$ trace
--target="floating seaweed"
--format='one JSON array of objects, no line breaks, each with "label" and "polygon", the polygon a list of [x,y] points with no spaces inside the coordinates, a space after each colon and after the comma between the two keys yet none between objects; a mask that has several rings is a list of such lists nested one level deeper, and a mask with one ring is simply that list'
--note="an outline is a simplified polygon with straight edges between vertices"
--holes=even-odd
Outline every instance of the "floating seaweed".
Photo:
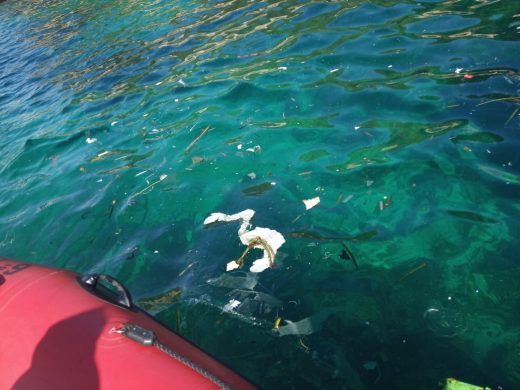
[{"label": "floating seaweed", "polygon": [[256,196],[261,195],[273,188],[276,184],[273,182],[265,182],[254,186],[248,187],[242,190],[243,193],[248,196]]},{"label": "floating seaweed", "polygon": [[145,310],[153,310],[162,307],[170,305],[177,300],[180,296],[181,292],[181,288],[174,288],[162,294],[155,296],[138,300],[138,304]]},{"label": "floating seaweed", "polygon": [[453,143],[457,143],[463,141],[477,142],[484,143],[494,143],[503,142],[504,138],[497,134],[490,132],[476,132],[478,133],[466,134],[461,134],[450,138]]},{"label": "floating seaweed", "polygon": [[355,266],[356,270],[360,269],[359,268],[356,260],[354,256],[347,246],[343,243],[342,244],[342,248],[343,248],[339,256],[343,259],[352,261]]},{"label": "floating seaweed", "polygon": [[286,235],[293,238],[299,238],[317,241],[349,241],[356,242],[367,241],[376,236],[377,236],[378,232],[374,230],[367,231],[354,236],[336,236],[322,235],[318,232],[307,230],[299,230],[297,231],[290,232]]},{"label": "floating seaweed", "polygon": [[401,282],[418,271],[426,267],[427,267],[428,263],[426,262],[422,262],[422,263],[412,269],[404,274],[399,280],[399,282]]},{"label": "floating seaweed", "polygon": [[196,142],[198,142],[207,132],[211,130],[211,126],[207,126],[188,146],[185,150],[184,152],[185,154],[189,152],[192,149]]},{"label": "floating seaweed", "polygon": [[453,216],[464,219],[481,223],[493,224],[498,222],[498,221],[492,218],[487,217],[475,212],[460,210],[448,210],[448,213]]}]

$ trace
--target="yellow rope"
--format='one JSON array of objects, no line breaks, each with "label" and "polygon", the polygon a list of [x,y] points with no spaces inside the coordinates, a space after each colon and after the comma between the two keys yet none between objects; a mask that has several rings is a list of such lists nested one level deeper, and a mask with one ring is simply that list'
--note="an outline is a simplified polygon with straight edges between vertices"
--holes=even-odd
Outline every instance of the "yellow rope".
[{"label": "yellow rope", "polygon": [[248,244],[242,255],[240,257],[236,262],[240,268],[244,264],[247,253],[256,246],[261,245],[268,255],[270,268],[274,263],[275,252],[269,244],[265,240],[260,237],[254,237]]}]

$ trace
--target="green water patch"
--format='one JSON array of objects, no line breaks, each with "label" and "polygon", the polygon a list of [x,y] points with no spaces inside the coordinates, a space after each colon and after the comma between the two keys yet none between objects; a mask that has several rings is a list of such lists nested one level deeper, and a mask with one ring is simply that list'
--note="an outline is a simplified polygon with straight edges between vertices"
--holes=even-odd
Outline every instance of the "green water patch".
[{"label": "green water patch", "polygon": [[344,163],[331,165],[327,167],[330,170],[338,172],[356,168],[364,165],[379,164],[384,163],[388,161],[388,154],[403,148],[419,144],[423,142],[443,135],[449,132],[463,129],[467,124],[468,120],[451,120],[446,122],[426,124],[424,123],[409,123],[396,121],[380,120],[371,120],[360,125],[358,131],[369,131],[372,129],[383,129],[389,131],[388,140],[383,143],[357,149],[349,153],[349,160]]},{"label": "green water patch", "polygon": [[477,222],[481,223],[490,224],[498,223],[497,219],[490,218],[475,212],[462,210],[448,210],[447,212],[451,215],[458,218],[465,219],[469,221]]},{"label": "green water patch", "polygon": [[318,149],[320,150],[315,150],[307,152],[301,155],[299,158],[301,161],[308,162],[330,155],[329,151],[322,149]]},{"label": "green water patch", "polygon": [[475,132],[477,133],[465,134],[460,134],[456,136],[450,138],[453,143],[457,143],[465,141],[471,142],[486,143],[496,143],[504,141],[504,138],[497,134],[489,132]]},{"label": "green water patch", "polygon": [[507,183],[520,183],[520,176],[516,175],[517,174],[510,173],[494,167],[481,165],[480,168],[482,171],[490,175],[495,178]]}]

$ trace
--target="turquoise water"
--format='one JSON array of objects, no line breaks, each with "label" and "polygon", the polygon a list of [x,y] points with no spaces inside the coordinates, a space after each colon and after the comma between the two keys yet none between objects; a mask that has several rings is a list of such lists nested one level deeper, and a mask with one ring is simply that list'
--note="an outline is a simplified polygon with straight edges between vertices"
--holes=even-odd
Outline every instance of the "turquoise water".
[{"label": "turquoise water", "polygon": [[[448,376],[495,389],[520,388],[520,269],[519,264],[520,196],[520,2],[505,0],[416,1],[390,0],[325,2],[305,1],[6,1],[0,2],[0,255],[85,272],[107,272],[124,282],[140,305],[265,389],[433,389]],[[236,213],[249,208],[256,210],[252,225],[278,230],[287,240],[276,255],[274,268],[255,275],[247,271],[258,251],[249,252],[244,268],[226,273],[226,263],[243,254],[236,223],[203,226],[203,220],[213,212]],[[318,196],[322,202],[306,211],[302,200]],[[351,251],[359,268],[343,252],[343,244]]]}]

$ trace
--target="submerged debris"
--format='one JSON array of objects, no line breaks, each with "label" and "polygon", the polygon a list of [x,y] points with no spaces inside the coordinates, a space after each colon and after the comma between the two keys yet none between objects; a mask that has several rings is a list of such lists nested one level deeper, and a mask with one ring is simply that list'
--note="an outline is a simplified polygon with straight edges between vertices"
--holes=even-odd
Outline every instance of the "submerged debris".
[{"label": "submerged debris", "polygon": [[162,307],[170,305],[179,298],[181,293],[181,289],[177,287],[166,292],[162,294],[155,296],[138,300],[138,304],[145,310],[153,310]]},{"label": "submerged debris", "polygon": [[128,201],[130,202],[131,201],[138,196],[142,195],[143,194],[148,190],[152,188],[157,184],[162,181],[166,179],[169,176],[166,174],[162,174],[157,181],[153,182],[146,187],[142,190],[130,196]]},{"label": "submerged debris", "polygon": [[248,187],[242,190],[243,193],[248,196],[254,196],[261,195],[274,187],[277,184],[274,182],[265,182],[254,186]]},{"label": "submerged debris", "polygon": [[421,264],[409,271],[404,274],[399,280],[399,282],[401,282],[408,277],[420,270],[426,267],[429,264],[426,262],[422,262]]},{"label": "submerged debris", "polygon": [[322,328],[322,324],[328,317],[331,311],[325,310],[310,317],[305,318],[299,321],[295,322],[285,319],[285,325],[279,327],[277,332],[279,336],[296,335],[308,335],[313,333],[317,331]]},{"label": "submerged debris", "polygon": [[237,308],[241,303],[240,301],[233,299],[232,299],[223,307],[222,311],[225,312],[230,312]]},{"label": "submerged debris", "polygon": [[211,128],[212,127],[208,126],[195,138],[195,140],[191,142],[185,150],[184,153],[188,153],[190,151],[197,141],[199,141],[202,136],[204,136]]},{"label": "submerged debris", "polygon": [[279,330],[282,319],[281,317],[278,317],[275,321],[274,325],[272,330],[275,332],[278,332]]},{"label": "submerged debris", "polygon": [[389,197],[385,196],[382,198],[384,199],[379,202],[379,207],[380,211],[381,211],[390,206],[392,202],[393,198],[392,196],[388,198]]},{"label": "submerged debris", "polygon": [[492,218],[481,215],[481,214],[469,211],[461,210],[447,210],[448,214],[452,215],[452,216],[472,221],[477,222],[489,224],[494,224],[498,222],[498,221]]},{"label": "submerged debris", "polygon": [[340,257],[345,260],[349,260],[352,261],[355,266],[356,270],[359,270],[357,262],[354,256],[347,246],[343,243],[342,242],[342,246],[343,248],[340,254]]}]

